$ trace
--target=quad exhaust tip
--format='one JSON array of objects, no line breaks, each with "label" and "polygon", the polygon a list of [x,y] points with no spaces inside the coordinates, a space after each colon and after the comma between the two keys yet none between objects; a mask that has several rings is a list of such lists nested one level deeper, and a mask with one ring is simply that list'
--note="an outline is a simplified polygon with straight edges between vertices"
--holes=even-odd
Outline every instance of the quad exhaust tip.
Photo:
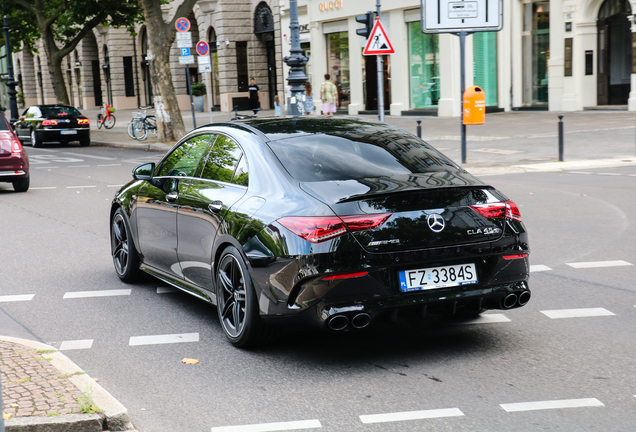
[{"label": "quad exhaust tip", "polygon": [[349,324],[349,320],[346,316],[342,315],[334,315],[328,322],[328,327],[332,330],[337,331],[341,331],[347,328],[348,324]]},{"label": "quad exhaust tip", "polygon": [[502,302],[502,306],[504,309],[508,309],[512,308],[517,304],[518,298],[517,294],[513,293],[510,293],[504,298]]},{"label": "quad exhaust tip", "polygon": [[366,327],[370,324],[371,320],[371,316],[369,314],[365,313],[359,313],[352,318],[351,323],[354,328],[358,329],[362,329]]},{"label": "quad exhaust tip", "polygon": [[340,315],[342,314],[335,315],[328,320],[327,323],[328,328],[334,331],[342,331],[346,329],[351,325],[355,329],[362,329],[367,327],[371,322],[371,316],[365,312],[361,312],[363,313],[358,313],[351,318],[351,320],[345,315]]},{"label": "quad exhaust tip", "polygon": [[531,297],[531,295],[530,291],[523,291],[523,292],[519,294],[518,301],[519,306],[523,306],[528,303]]}]

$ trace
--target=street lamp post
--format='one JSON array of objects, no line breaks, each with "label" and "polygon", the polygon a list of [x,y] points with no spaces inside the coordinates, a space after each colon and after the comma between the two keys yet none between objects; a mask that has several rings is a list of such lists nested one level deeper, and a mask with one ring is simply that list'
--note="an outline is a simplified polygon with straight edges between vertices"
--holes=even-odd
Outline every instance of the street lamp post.
[{"label": "street lamp post", "polygon": [[294,116],[304,115],[305,111],[304,103],[305,97],[305,89],[304,85],[308,78],[304,71],[304,67],[308,60],[308,58],[302,54],[302,50],[300,46],[300,28],[298,20],[298,11],[297,0],[290,0],[290,31],[291,43],[290,56],[285,56],[284,61],[290,68],[290,73],[287,80],[291,88],[292,95],[289,103],[291,106],[290,114]]},{"label": "street lamp post", "polygon": [[8,76],[8,80],[6,84],[8,88],[10,111],[10,123],[13,124],[18,120],[18,113],[16,96],[17,92],[15,88],[17,84],[14,79],[12,56],[11,48],[10,45],[9,28],[7,17],[5,14],[4,19],[4,30],[6,49],[6,53]]}]

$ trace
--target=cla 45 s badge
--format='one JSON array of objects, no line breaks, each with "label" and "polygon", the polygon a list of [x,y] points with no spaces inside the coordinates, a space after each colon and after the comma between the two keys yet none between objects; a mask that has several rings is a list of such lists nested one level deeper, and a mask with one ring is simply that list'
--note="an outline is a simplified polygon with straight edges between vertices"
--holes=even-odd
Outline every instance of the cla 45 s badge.
[{"label": "cla 45 s badge", "polygon": [[485,235],[492,235],[501,233],[501,229],[499,228],[482,228],[484,229],[478,228],[480,229],[472,230],[467,230],[467,234],[470,235],[484,234]]}]

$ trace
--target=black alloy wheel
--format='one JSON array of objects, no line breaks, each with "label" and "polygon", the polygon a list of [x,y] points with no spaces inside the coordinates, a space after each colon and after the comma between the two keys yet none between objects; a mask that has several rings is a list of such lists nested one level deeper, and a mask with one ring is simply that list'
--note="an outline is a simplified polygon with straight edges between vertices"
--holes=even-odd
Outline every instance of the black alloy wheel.
[{"label": "black alloy wheel", "polygon": [[111,250],[116,271],[120,279],[127,283],[135,282],[139,277],[141,272],[139,268],[139,258],[133,242],[131,234],[127,220],[121,207],[113,215],[111,226]]},{"label": "black alloy wheel", "polygon": [[234,346],[245,348],[266,343],[270,341],[274,335],[274,329],[263,323],[258,313],[258,307],[257,300],[247,268],[238,250],[233,247],[228,247],[223,253],[218,265],[216,281],[217,291],[217,308],[220,322],[226,336]]}]

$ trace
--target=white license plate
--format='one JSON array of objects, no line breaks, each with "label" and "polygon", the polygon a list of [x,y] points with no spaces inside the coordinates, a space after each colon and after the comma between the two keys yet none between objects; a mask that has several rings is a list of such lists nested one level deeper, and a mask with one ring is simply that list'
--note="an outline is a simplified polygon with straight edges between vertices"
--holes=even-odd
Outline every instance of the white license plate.
[{"label": "white license plate", "polygon": [[474,264],[464,264],[458,265],[408,270],[399,272],[400,288],[400,292],[407,292],[425,290],[478,283],[476,268]]},{"label": "white license plate", "polygon": [[59,132],[63,135],[73,135],[77,134],[77,131],[75,130],[62,130]]}]

